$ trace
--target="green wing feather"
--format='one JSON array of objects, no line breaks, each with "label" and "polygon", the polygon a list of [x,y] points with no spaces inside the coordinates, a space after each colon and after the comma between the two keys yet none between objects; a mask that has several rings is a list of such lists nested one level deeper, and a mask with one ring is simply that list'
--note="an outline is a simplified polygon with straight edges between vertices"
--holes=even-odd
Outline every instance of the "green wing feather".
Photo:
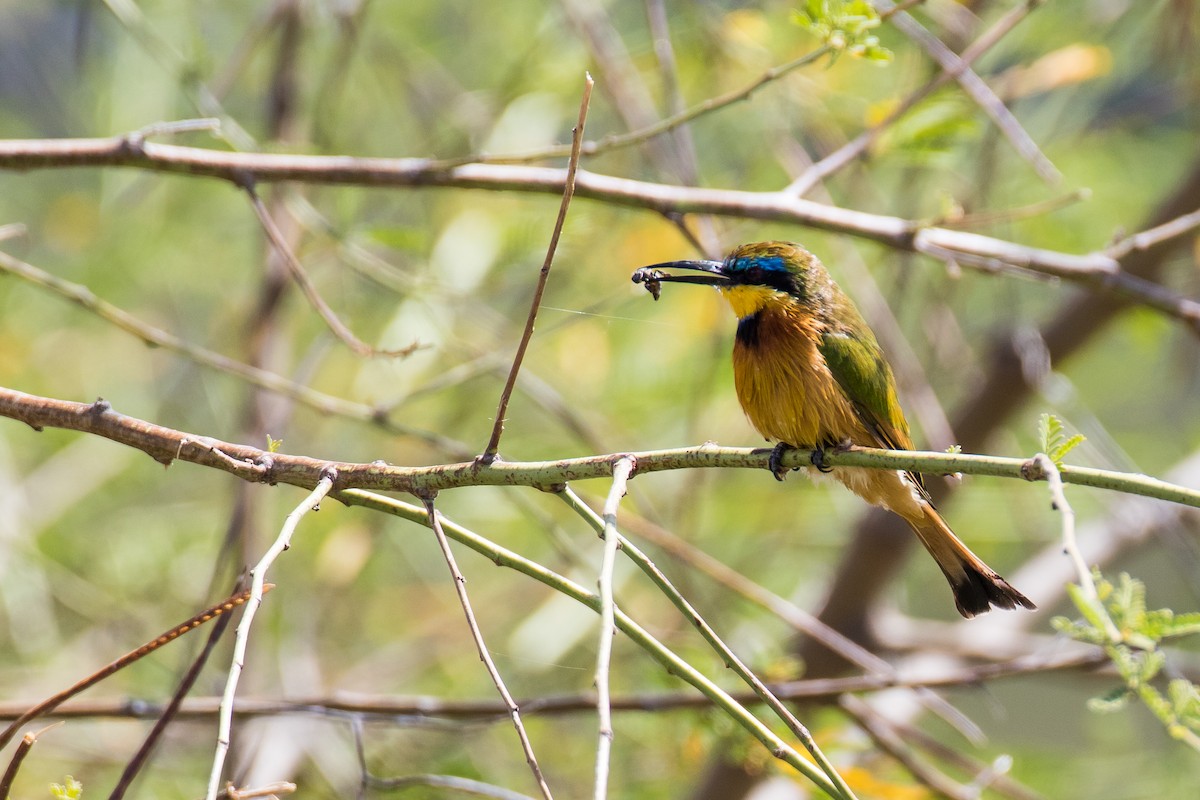
[{"label": "green wing feather", "polygon": [[841,332],[828,332],[823,335],[819,348],[832,375],[853,404],[867,427],[877,432],[880,438],[878,445],[892,449],[911,449],[907,424],[897,398],[892,372],[873,336],[864,336]]},{"label": "green wing feather", "polygon": [[[860,418],[868,429],[875,433],[877,447],[909,451],[913,447],[907,424],[896,393],[894,377],[877,341],[864,322],[860,330],[852,332],[844,330],[824,333],[819,348],[832,375],[852,402]],[[918,473],[908,472],[910,477],[928,500],[923,476]]]}]

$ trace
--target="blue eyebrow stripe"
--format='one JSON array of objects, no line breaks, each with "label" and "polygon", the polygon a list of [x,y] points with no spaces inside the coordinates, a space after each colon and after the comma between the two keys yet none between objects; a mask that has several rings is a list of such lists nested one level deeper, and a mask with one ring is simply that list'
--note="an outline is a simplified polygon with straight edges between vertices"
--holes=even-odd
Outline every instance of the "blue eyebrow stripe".
[{"label": "blue eyebrow stripe", "polygon": [[779,272],[783,272],[787,269],[783,258],[779,256],[751,256],[739,258],[731,265],[735,271],[744,270],[756,266],[766,271]]}]

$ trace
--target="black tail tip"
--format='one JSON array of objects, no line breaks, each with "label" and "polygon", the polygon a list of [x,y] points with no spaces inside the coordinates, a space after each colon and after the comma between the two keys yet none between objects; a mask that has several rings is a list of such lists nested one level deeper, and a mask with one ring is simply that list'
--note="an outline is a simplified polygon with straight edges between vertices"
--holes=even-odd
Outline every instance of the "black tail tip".
[{"label": "black tail tip", "polygon": [[1005,609],[1014,609],[1019,606],[1029,610],[1037,610],[1035,604],[996,573],[989,570],[988,574],[968,569],[962,582],[952,584],[957,609],[964,618],[971,618],[989,611],[994,607]]}]

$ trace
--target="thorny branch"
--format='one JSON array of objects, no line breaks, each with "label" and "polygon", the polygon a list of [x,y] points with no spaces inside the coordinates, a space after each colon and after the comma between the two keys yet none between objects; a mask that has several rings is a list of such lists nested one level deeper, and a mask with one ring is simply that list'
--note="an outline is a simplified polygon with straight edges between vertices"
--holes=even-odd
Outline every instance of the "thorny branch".
[{"label": "thorny branch", "polygon": [[[177,460],[219,469],[251,482],[288,484],[313,489],[333,469],[334,490],[353,488],[381,491],[409,492],[421,497],[444,489],[484,485],[524,485],[552,491],[569,481],[610,476],[613,463],[623,455],[635,457],[638,473],[690,468],[766,468],[771,450],[721,447],[715,445],[628,454],[611,454],[538,462],[501,462],[486,465],[478,461],[422,467],[391,466],[382,461],[367,463],[338,462],[278,453],[183,432],[120,414],[102,399],[90,404],[39,397],[0,386],[0,415],[24,422],[36,430],[52,427],[91,433],[139,449],[166,466]],[[854,447],[846,451],[826,451],[826,464],[833,465],[946,474],[960,473],[1045,481],[1046,476],[1025,459],[977,455],[884,450]],[[1144,495],[1200,508],[1200,490],[1179,486],[1147,476],[1067,465],[1059,469],[1063,482]],[[784,467],[808,466],[811,451],[796,449],[783,455]]]}]

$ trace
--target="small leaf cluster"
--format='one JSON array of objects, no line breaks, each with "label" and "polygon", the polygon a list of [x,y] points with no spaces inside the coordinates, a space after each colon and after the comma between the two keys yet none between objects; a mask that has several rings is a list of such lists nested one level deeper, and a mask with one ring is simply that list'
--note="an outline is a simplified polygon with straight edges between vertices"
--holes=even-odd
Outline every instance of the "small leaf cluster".
[{"label": "small leaf cluster", "polygon": [[856,57],[879,63],[891,62],[893,55],[890,50],[880,45],[878,37],[870,32],[880,24],[879,15],[867,0],[805,0],[803,7],[794,12],[793,19],[795,23],[817,36],[835,55],[844,52]]},{"label": "small leaf cluster", "polygon": [[1175,639],[1200,632],[1200,612],[1177,614],[1170,609],[1147,610],[1145,598],[1145,584],[1122,572],[1115,586],[1096,573],[1097,601],[1091,600],[1077,585],[1068,587],[1071,598],[1083,617],[1083,621],[1073,621],[1060,617],[1053,620],[1053,627],[1075,639],[1103,646],[1125,685],[1089,701],[1089,709],[1100,713],[1117,711],[1125,707],[1131,698],[1137,698],[1160,720],[1173,737],[1200,750],[1200,690],[1188,680],[1180,678],[1168,681],[1165,695],[1153,684],[1167,663],[1161,645]]},{"label": "small leaf cluster", "polygon": [[83,784],[69,775],[65,779],[65,784],[54,783],[50,784],[50,794],[57,800],[81,800]]},{"label": "small leaf cluster", "polygon": [[1080,433],[1069,437],[1065,436],[1063,423],[1055,415],[1044,413],[1039,418],[1038,428],[1042,451],[1057,467],[1062,468],[1063,458],[1072,450],[1087,439]]}]

